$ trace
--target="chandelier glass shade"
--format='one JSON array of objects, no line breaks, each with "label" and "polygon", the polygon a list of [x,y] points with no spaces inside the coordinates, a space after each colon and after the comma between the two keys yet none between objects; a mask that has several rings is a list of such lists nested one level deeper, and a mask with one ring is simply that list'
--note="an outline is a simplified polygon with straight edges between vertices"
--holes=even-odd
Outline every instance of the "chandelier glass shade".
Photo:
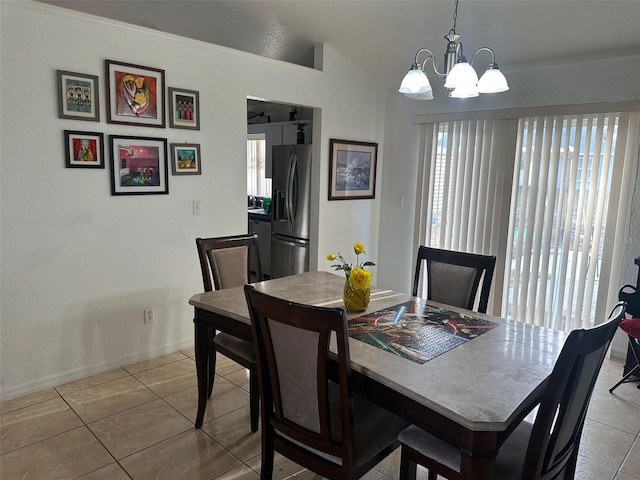
[{"label": "chandelier glass shade", "polygon": [[[412,99],[429,100],[433,98],[433,91],[425,70],[428,60],[431,59],[434,73],[439,77],[445,78],[444,86],[449,92],[449,96],[453,98],[467,98],[476,97],[480,94],[503,92],[509,90],[508,83],[495,60],[495,54],[493,50],[487,47],[482,47],[475,51],[469,63],[463,53],[459,35],[455,31],[457,16],[458,0],[456,0],[453,17],[454,23],[448,34],[444,37],[448,42],[444,60],[444,72],[438,71],[435,57],[432,51],[426,48],[422,48],[417,51],[414,62],[402,81],[399,92]],[[477,54],[483,51],[490,52],[492,61],[480,79],[472,65]],[[419,64],[419,57],[426,52],[424,60]]]}]

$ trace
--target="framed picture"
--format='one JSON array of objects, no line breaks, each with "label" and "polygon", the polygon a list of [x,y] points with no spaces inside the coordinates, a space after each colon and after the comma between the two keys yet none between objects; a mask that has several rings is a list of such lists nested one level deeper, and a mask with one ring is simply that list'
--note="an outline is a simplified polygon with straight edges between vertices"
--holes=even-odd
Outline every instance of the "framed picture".
[{"label": "framed picture", "polygon": [[378,144],[344,140],[330,139],[329,200],[368,199],[375,199],[376,168]]},{"label": "framed picture", "polygon": [[197,175],[201,174],[200,145],[198,144],[170,144],[172,159],[172,173],[175,175]]},{"label": "framed picture", "polygon": [[105,59],[107,98],[107,122],[111,123],[154,127],[165,128],[164,93],[164,70],[125,63]]},{"label": "framed picture", "polygon": [[57,70],[57,83],[59,114],[59,118],[92,121],[99,121],[99,96],[98,77],[93,75],[89,75],[65,71],[61,70]]},{"label": "framed picture", "polygon": [[70,131],[65,129],[64,133],[66,162],[66,168],[105,168],[104,153],[103,134],[94,132]]},{"label": "framed picture", "polygon": [[160,138],[110,135],[111,161],[111,177],[112,195],[161,194],[168,194],[168,173],[167,150],[167,140]]},{"label": "framed picture", "polygon": [[176,128],[200,130],[199,93],[196,91],[169,87],[168,91],[169,99],[169,107],[170,113],[169,124],[171,128]]}]

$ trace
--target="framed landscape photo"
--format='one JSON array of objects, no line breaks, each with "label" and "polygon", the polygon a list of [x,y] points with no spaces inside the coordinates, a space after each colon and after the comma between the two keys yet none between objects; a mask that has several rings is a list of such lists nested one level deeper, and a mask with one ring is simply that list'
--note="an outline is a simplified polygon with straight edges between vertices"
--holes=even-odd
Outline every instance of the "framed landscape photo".
[{"label": "framed landscape photo", "polygon": [[168,185],[167,140],[162,138],[109,135],[111,154],[111,177],[112,195],[166,194],[169,192]]},{"label": "framed landscape photo", "polygon": [[170,146],[172,159],[172,173],[175,175],[197,175],[201,174],[200,144],[184,144],[171,144]]},{"label": "framed landscape photo", "polygon": [[196,91],[169,87],[168,91],[169,101],[169,127],[174,128],[200,130],[199,93]]},{"label": "framed landscape photo", "polygon": [[66,165],[67,168],[105,168],[104,155],[103,133],[91,132],[73,131],[65,130],[64,133]]},{"label": "framed landscape photo", "polygon": [[99,95],[98,78],[97,76],[71,72],[61,70],[57,70],[57,91],[59,111],[59,118],[92,121],[99,121]]},{"label": "framed landscape photo", "polygon": [[105,59],[107,98],[107,123],[134,125],[165,128],[164,94],[164,70]]},{"label": "framed landscape photo", "polygon": [[376,168],[378,144],[344,140],[330,139],[329,200],[368,199],[375,199]]}]

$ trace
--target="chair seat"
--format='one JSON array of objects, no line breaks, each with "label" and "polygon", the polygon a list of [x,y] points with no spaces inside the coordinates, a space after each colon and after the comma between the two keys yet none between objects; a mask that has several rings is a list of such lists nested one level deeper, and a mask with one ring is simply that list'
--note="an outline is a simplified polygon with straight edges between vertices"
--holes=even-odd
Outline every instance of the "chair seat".
[{"label": "chair seat", "polygon": [[223,333],[218,333],[213,340],[215,350],[219,352],[247,368],[249,368],[256,363],[253,343],[238,338],[229,334]]},{"label": "chair seat", "polygon": [[[362,468],[367,471],[380,461],[380,454],[388,445],[393,444],[391,451],[399,446],[398,435],[411,424],[398,416],[358,395],[353,394],[354,450],[353,460],[356,471]],[[330,399],[332,414],[332,436],[334,440],[339,441],[341,434],[339,391],[336,383],[330,382]],[[338,465],[342,464],[341,459],[310,448],[279,432],[277,433],[297,445],[313,452],[319,456]]]},{"label": "chair seat", "polygon": [[[425,457],[423,464],[428,468],[429,462],[434,460],[438,463],[446,466],[456,472],[460,473],[461,455],[459,450],[421,429],[412,425],[401,432],[398,437],[401,443],[409,447]],[[494,468],[494,478],[502,480],[520,480],[526,452],[533,425],[523,420],[507,439],[500,449]]]},{"label": "chair seat", "polygon": [[409,427],[410,423],[398,416],[354,393],[354,442],[355,446],[354,457],[354,463],[356,469],[366,465],[364,470],[368,470],[380,461],[380,452],[384,450],[387,445],[394,444],[391,451],[395,450],[399,444],[397,437],[402,430]]}]

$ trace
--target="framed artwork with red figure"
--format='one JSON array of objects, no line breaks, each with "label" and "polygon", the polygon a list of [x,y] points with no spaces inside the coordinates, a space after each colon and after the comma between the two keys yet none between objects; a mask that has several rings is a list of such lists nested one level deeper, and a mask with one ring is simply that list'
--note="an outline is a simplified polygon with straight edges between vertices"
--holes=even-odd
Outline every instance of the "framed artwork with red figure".
[{"label": "framed artwork with red figure", "polygon": [[164,94],[164,70],[105,59],[107,100],[107,122],[110,123],[165,128]]},{"label": "framed artwork with red figure", "polygon": [[104,155],[103,134],[95,132],[86,132],[65,130],[64,135],[66,159],[66,168],[105,168]]},{"label": "framed artwork with red figure", "polygon": [[168,91],[169,101],[169,127],[174,128],[200,130],[199,93],[196,91],[169,87]]},{"label": "framed artwork with red figure", "polygon": [[169,194],[168,177],[167,140],[162,138],[110,135],[111,161],[111,179],[112,195]]}]

